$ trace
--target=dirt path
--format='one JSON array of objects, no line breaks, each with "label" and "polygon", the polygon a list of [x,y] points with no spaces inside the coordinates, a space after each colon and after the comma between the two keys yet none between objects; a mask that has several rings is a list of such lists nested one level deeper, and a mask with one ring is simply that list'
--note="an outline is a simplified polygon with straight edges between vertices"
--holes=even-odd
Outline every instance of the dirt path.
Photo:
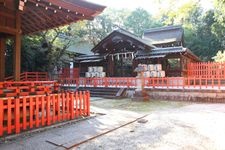
[{"label": "dirt path", "polygon": [[[147,150],[151,149],[158,150],[225,150],[225,104],[190,104],[179,107],[177,105],[172,105],[164,106],[165,109],[162,110],[156,109],[153,111],[148,111],[150,115],[145,118],[149,121],[146,123],[138,123],[136,122],[130,125],[126,126],[106,135],[91,141],[79,146],[78,149],[91,150],[98,150],[100,149],[105,150],[109,150],[113,149],[117,150],[121,149],[138,150]],[[98,102],[92,105],[96,106],[102,102]],[[111,107],[119,107],[119,104],[116,106],[112,104]],[[106,104],[110,107],[110,103]],[[144,110],[145,113],[148,110]],[[140,110],[139,113],[143,113]]]},{"label": "dirt path", "polygon": [[[84,143],[73,149],[88,150],[225,150],[225,104],[199,104],[180,102],[152,101],[148,102],[135,102],[128,99],[120,100],[102,100],[100,99],[92,101],[91,107],[91,111],[102,114],[91,119],[63,126],[27,136],[18,138],[12,141],[7,141],[4,143],[0,143],[0,150],[31,150],[67,149],[76,144],[111,130],[114,131]],[[144,123],[132,122],[132,121],[148,113],[148,116],[144,118],[148,122]],[[132,123],[116,130],[113,129],[130,122]]]}]

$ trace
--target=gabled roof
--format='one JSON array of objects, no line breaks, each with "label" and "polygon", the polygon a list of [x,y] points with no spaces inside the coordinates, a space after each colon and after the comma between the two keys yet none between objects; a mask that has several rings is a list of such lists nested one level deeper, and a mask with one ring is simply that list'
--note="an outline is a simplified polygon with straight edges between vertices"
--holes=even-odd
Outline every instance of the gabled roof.
[{"label": "gabled roof", "polygon": [[92,50],[95,53],[99,53],[103,54],[105,53],[109,53],[109,51],[125,49],[134,50],[134,51],[140,49],[146,49],[151,50],[149,49],[155,48],[155,46],[151,44],[148,40],[142,39],[138,37],[132,33],[123,29],[118,29],[113,31],[96,45]]},{"label": "gabled roof", "polygon": [[99,62],[105,60],[107,55],[80,55],[80,56],[75,58],[74,61],[77,62],[81,63],[94,62]]},{"label": "gabled roof", "polygon": [[1,17],[6,20],[2,22],[8,22],[5,26],[6,29],[11,28],[15,28],[15,24],[16,20],[15,15],[15,11],[20,10],[19,15],[21,15],[21,28],[23,34],[28,34],[36,32],[50,29],[69,24],[73,22],[76,22],[80,20],[91,20],[105,9],[105,6],[94,4],[85,0],[4,0],[0,4],[1,10],[0,8]]},{"label": "gabled roof", "polygon": [[69,47],[67,50],[67,51],[72,52],[79,54],[89,55],[93,55],[93,52],[91,52],[91,48],[94,46],[88,42],[84,41],[79,41],[81,42],[77,42]]},{"label": "gabled roof", "polygon": [[170,26],[154,28],[144,31],[144,39],[146,39],[150,41],[153,45],[163,44],[177,42],[183,42],[183,36],[184,32],[182,26],[178,25],[179,26]]},{"label": "gabled roof", "polygon": [[156,48],[150,51],[139,51],[135,54],[136,58],[137,59],[152,58],[156,58],[165,57],[170,54],[180,53],[185,54],[187,54],[196,60],[199,61],[199,58],[194,54],[187,48],[181,47],[183,46],[177,46],[179,47],[174,47],[160,48]]}]

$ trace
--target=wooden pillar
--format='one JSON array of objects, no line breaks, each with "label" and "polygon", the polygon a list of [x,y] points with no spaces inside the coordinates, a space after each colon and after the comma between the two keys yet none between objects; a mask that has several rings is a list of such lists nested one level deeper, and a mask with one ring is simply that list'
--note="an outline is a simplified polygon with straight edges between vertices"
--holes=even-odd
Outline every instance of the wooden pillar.
[{"label": "wooden pillar", "polygon": [[109,77],[113,77],[114,75],[114,60],[115,62],[114,58],[111,57],[113,56],[108,56],[108,60],[107,64],[108,70],[107,68],[108,74],[107,72],[108,76]]},{"label": "wooden pillar", "polygon": [[138,65],[138,60],[134,59],[133,58],[132,65],[132,76],[134,77],[138,75],[136,74],[138,73],[134,72],[135,69]]},{"label": "wooden pillar", "polygon": [[15,36],[14,49],[14,58],[13,56],[14,60],[13,68],[14,70],[14,77],[15,81],[19,81],[20,80],[21,64],[21,15],[18,11],[16,14],[16,28],[17,32]]},{"label": "wooden pillar", "polygon": [[4,37],[0,37],[0,81],[4,81],[5,75],[5,50],[6,46],[5,48],[6,42]]},{"label": "wooden pillar", "polygon": [[181,54],[179,58],[180,58],[180,75],[182,78],[184,71],[183,73],[184,69],[182,65],[182,63],[183,59]]}]

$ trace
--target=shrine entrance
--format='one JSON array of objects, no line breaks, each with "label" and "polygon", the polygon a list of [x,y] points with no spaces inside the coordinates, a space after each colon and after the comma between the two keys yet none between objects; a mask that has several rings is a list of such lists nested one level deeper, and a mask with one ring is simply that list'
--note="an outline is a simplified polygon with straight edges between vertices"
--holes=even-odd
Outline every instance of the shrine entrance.
[{"label": "shrine entrance", "polygon": [[[114,69],[115,71],[114,74],[115,72],[114,76],[117,77],[132,77],[133,72],[133,68],[132,65],[133,59],[129,56],[128,55],[128,54],[122,54],[121,56],[123,57],[119,57],[119,61],[117,58],[114,62]],[[127,55],[126,58],[125,55]]]}]

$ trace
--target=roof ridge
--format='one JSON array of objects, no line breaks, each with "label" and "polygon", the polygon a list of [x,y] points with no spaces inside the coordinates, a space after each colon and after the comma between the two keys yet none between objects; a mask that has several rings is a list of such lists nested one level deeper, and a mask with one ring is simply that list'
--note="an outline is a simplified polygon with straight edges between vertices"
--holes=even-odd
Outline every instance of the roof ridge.
[{"label": "roof ridge", "polygon": [[182,25],[171,25],[169,26],[157,27],[145,30],[144,33],[144,35],[147,31],[147,33],[152,32],[156,32],[168,30],[181,29],[183,29]]},{"label": "roof ridge", "polygon": [[120,27],[114,31],[122,32],[120,31],[128,33],[138,38],[141,38],[139,37],[135,34],[127,30]]},{"label": "roof ridge", "polygon": [[186,47],[180,46],[177,46],[173,47],[157,47],[151,50],[157,51],[155,50],[162,49],[164,50],[169,49],[182,48],[182,49]]}]

